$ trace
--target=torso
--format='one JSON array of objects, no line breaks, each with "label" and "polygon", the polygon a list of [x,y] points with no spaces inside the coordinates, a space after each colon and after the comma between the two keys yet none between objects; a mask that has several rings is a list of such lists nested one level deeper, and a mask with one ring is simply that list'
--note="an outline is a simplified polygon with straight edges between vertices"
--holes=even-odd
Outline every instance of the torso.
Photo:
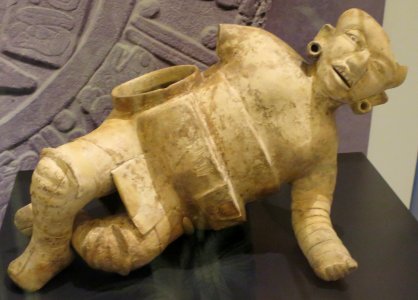
[{"label": "torso", "polygon": [[[278,188],[283,182],[290,182],[305,174],[315,163],[323,160],[325,155],[329,155],[336,151],[336,137],[334,116],[318,109],[312,98],[312,80],[303,71],[303,59],[281,40],[275,38],[255,45],[263,45],[258,47],[251,44],[250,49],[237,54],[234,59],[206,72],[208,80],[219,81],[218,84],[230,89],[235,96],[213,97],[200,97],[203,106],[211,107],[217,101],[226,107],[232,107],[221,112],[229,116],[216,118],[226,120],[231,119],[242,120],[241,128],[244,133],[234,138],[234,134],[219,135],[219,130],[213,133],[223,144],[229,141],[236,150],[224,159],[229,165],[230,174],[234,180],[240,193],[246,201],[250,201],[265,193]],[[232,121],[224,126],[236,126]],[[229,131],[240,132],[240,129],[233,129]],[[249,151],[251,157],[246,157]]]},{"label": "torso", "polygon": [[[208,225],[213,228],[225,227],[245,219],[244,203],[277,189],[283,182],[290,182],[308,172],[311,167],[336,151],[336,136],[333,116],[320,111],[314,105],[311,94],[312,83],[301,67],[303,60],[289,47],[283,42],[277,39],[269,39],[257,47],[251,47],[225,64],[219,64],[204,73],[204,80],[186,93],[141,114],[138,118],[140,142],[145,152],[156,156],[156,170],[166,172],[183,199],[198,206],[208,217]],[[262,55],[256,51],[271,53],[271,55]]]}]

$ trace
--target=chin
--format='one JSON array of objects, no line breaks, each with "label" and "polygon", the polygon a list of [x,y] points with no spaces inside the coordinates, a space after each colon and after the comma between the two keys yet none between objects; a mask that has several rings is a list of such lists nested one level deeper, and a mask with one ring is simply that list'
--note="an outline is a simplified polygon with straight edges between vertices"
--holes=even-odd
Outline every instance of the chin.
[{"label": "chin", "polygon": [[352,98],[348,92],[346,91],[341,90],[341,88],[330,85],[332,86],[328,86],[325,90],[325,96],[326,96],[336,102],[343,104],[349,104],[352,102]]}]

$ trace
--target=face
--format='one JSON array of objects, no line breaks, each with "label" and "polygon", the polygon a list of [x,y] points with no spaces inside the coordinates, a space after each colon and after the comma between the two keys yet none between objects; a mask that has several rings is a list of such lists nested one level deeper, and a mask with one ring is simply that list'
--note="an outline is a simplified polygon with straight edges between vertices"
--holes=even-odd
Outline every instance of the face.
[{"label": "face", "polygon": [[335,28],[328,25],[320,41],[322,49],[320,57],[316,64],[316,68],[315,83],[321,93],[326,96],[336,101],[344,103],[351,103],[380,93],[386,89],[393,80],[393,74],[395,74],[397,65],[393,58],[384,51],[381,52],[375,51],[368,46],[370,42],[367,37],[372,36],[375,41],[380,39],[385,42],[387,39],[380,27],[379,29],[372,26],[361,26],[362,23],[357,24],[353,23],[348,26],[339,25]]}]

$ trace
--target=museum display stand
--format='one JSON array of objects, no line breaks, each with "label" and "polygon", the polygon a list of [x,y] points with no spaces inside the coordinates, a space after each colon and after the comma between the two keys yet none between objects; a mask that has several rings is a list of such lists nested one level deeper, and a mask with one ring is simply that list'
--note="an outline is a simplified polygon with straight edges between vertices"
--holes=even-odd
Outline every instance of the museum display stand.
[{"label": "museum display stand", "polygon": [[[335,282],[325,282],[315,276],[298,246],[291,227],[289,186],[261,201],[247,205],[248,223],[219,231],[196,232],[192,235],[182,237],[173,243],[158,257],[149,264],[125,277],[92,270],[78,257],[75,262],[53,279],[42,289],[35,293],[25,293],[12,283],[6,273],[8,263],[23,251],[28,241],[13,225],[13,216],[17,209],[28,203],[31,172],[27,171],[18,174],[10,202],[0,234],[0,300],[30,299],[224,299],[418,299],[418,223],[362,153],[339,154],[338,167],[339,172],[332,211],[332,219],[335,229],[359,264],[359,268],[345,279]],[[104,200],[104,203],[119,202],[118,195]]]}]

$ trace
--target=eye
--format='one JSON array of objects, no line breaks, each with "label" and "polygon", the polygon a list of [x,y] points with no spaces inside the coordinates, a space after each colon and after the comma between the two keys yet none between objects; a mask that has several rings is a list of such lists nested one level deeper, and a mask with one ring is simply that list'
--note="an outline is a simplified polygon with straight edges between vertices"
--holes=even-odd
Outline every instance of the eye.
[{"label": "eye", "polygon": [[353,43],[360,49],[364,48],[365,44],[364,38],[360,32],[356,30],[351,30],[353,31],[349,31],[345,32],[346,35],[350,40]]},{"label": "eye", "polygon": [[383,74],[385,73],[385,69],[381,62],[380,62],[376,60],[375,60],[372,62],[375,68],[379,73]]},{"label": "eye", "polygon": [[359,40],[357,36],[351,33],[347,33],[348,36],[352,41],[357,43]]}]

